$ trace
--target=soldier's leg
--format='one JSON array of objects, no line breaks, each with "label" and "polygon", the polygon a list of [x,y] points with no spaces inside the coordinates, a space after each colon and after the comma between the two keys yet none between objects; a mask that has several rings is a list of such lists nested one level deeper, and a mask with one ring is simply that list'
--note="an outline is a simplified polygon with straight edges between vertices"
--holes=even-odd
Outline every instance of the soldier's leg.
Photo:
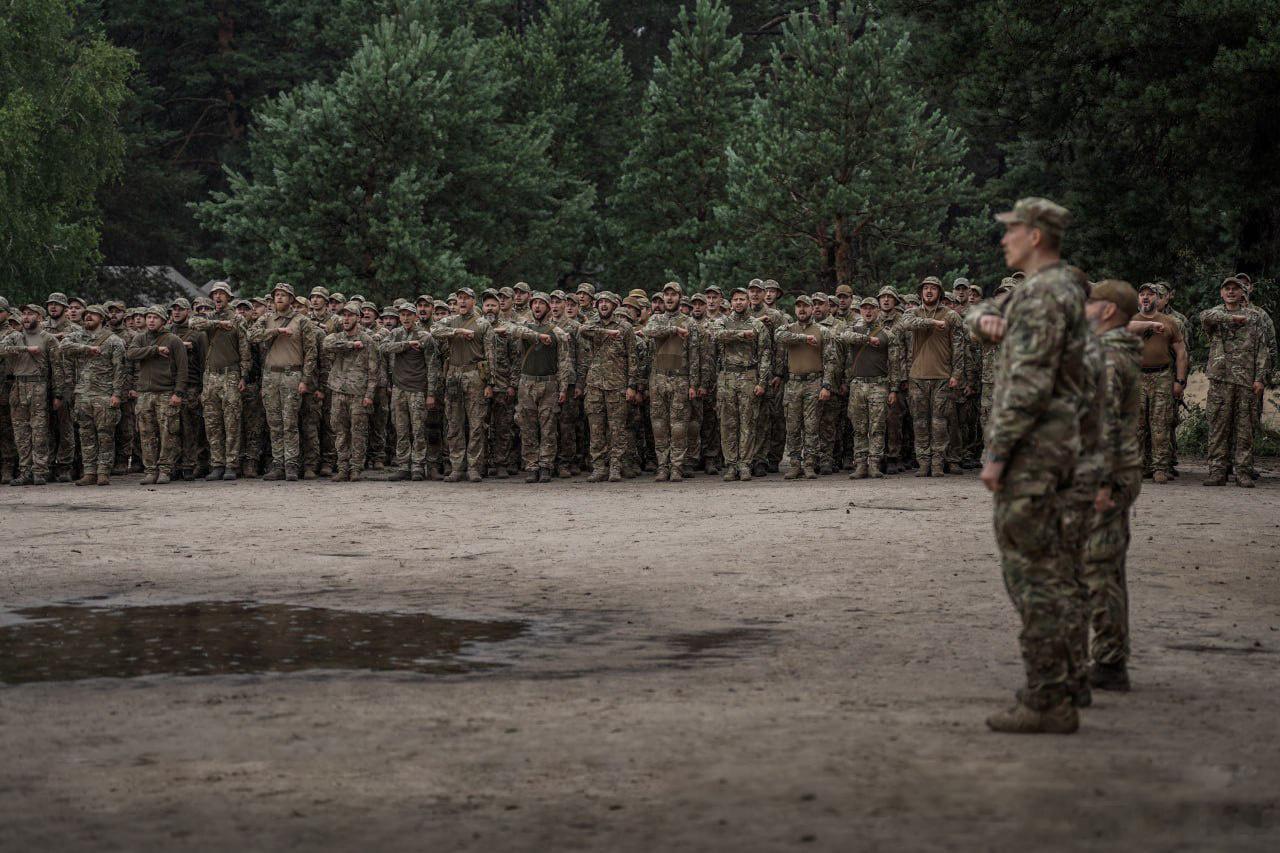
[{"label": "soldier's leg", "polygon": [[261,386],[262,408],[268,429],[273,469],[282,469],[284,462],[284,441],[283,434],[285,427],[284,416],[282,410],[281,379],[285,374],[277,372],[264,372]]},{"label": "soldier's leg", "polygon": [[601,389],[588,387],[584,399],[584,409],[589,423],[590,460],[594,476],[607,475],[608,463],[607,454],[607,410],[604,399],[604,393]]},{"label": "soldier's leg", "polygon": [[308,479],[314,478],[317,474],[320,462],[320,420],[323,402],[315,398],[315,389],[310,389],[306,394],[300,395],[299,402],[300,450],[300,464]]},{"label": "soldier's leg", "polygon": [[609,474],[611,479],[620,476],[627,442],[626,431],[626,419],[627,403],[624,391],[609,391],[604,394],[607,409],[609,458]]},{"label": "soldier's leg", "polygon": [[158,469],[159,474],[172,475],[179,462],[182,445],[183,405],[173,406],[167,396],[161,395],[157,408],[158,418],[161,422],[159,426],[160,441]]},{"label": "soldier's leg", "polygon": [[56,440],[56,463],[59,473],[69,475],[75,461],[76,433],[73,411],[73,400],[64,400],[63,404],[55,414],[50,426],[54,429],[53,436]]},{"label": "soldier's leg", "polygon": [[332,420],[329,415],[332,405],[332,393],[327,388],[323,388],[326,396],[321,405],[320,416],[321,474],[326,475],[334,470],[336,466],[336,449],[332,427]]},{"label": "soldier's leg", "polygon": [[136,403],[136,412],[138,420],[137,431],[140,443],[142,462],[145,474],[151,476],[158,473],[160,449],[161,416],[157,410],[162,402],[165,406],[168,402],[155,393],[139,393]]},{"label": "soldier's leg", "polygon": [[465,421],[466,417],[465,395],[462,385],[462,380],[458,375],[449,379],[446,384],[445,408],[446,446],[452,474],[461,474],[464,470],[466,455]]},{"label": "soldier's leg", "polygon": [[766,387],[766,398],[757,411],[753,440],[750,447],[740,449],[746,462],[754,466],[767,462],[771,448],[772,433],[770,420],[773,414],[773,405],[775,398],[783,400],[783,423],[785,428],[787,416],[785,402],[786,392],[785,386],[776,392]]},{"label": "soldier's leg", "polygon": [[669,424],[670,434],[668,456],[672,471],[679,472],[684,468],[689,442],[690,402],[688,388],[680,381],[672,379],[669,386]]},{"label": "soldier's leg", "polygon": [[1253,446],[1255,430],[1254,402],[1258,397],[1252,393],[1252,388],[1236,385],[1230,385],[1230,430],[1234,441],[1234,455],[1233,460],[1237,481],[1243,476],[1247,481],[1253,482],[1249,475],[1253,469]]},{"label": "soldier's leg", "polygon": [[965,443],[964,435],[962,431],[962,419],[963,393],[961,388],[949,389],[944,382],[940,387],[940,395],[942,399],[942,412],[944,420],[944,430],[946,449],[944,454],[946,462],[958,472],[963,458]]},{"label": "soldier's leg", "polygon": [[1137,433],[1137,443],[1143,454],[1143,470],[1149,475],[1152,470],[1152,456],[1150,439],[1152,431],[1153,399],[1153,392],[1154,384],[1151,377],[1160,374],[1151,374],[1142,372],[1140,382],[1138,426]]},{"label": "soldier's leg", "polygon": [[301,372],[283,373],[279,391],[281,406],[283,462],[287,472],[291,469],[296,472],[300,463],[301,450],[300,445],[300,429],[299,418],[302,396],[298,389],[301,379]]},{"label": "soldier's leg", "polygon": [[820,421],[821,402],[819,396],[821,389],[821,379],[812,379],[803,384],[803,415],[804,419],[803,438],[804,443],[803,454],[803,465],[806,476],[814,474],[821,460],[820,433],[821,425]]},{"label": "soldier's leg", "polygon": [[853,431],[853,462],[858,466],[866,465],[868,461],[868,418],[869,390],[873,387],[869,383],[850,382],[846,413]]},{"label": "soldier's leg", "polygon": [[818,402],[818,434],[817,463],[823,471],[834,470],[835,464],[835,457],[839,423],[842,413],[841,398],[833,392],[832,399]]},{"label": "soldier's leg", "polygon": [[1126,663],[1129,651],[1128,608],[1126,560],[1130,539],[1130,510],[1141,488],[1141,470],[1125,472],[1112,487],[1112,496],[1115,506],[1095,515],[1085,550],[1085,579],[1090,601],[1090,624],[1093,634],[1089,653],[1094,663],[1106,666],[1116,666]]},{"label": "soldier's leg", "polygon": [[[368,457],[367,446],[370,439],[372,407],[363,406],[363,397],[356,395],[352,395],[348,406],[349,410],[348,419],[350,435],[350,455],[352,460],[351,479],[355,479],[362,474],[361,467],[355,460],[364,460]],[[384,412],[385,417],[389,408],[389,394]]]},{"label": "soldier's leg", "polygon": [[97,429],[93,402],[88,399],[77,397],[73,415],[77,426],[85,473],[88,479],[82,478],[76,485],[86,485],[96,482],[96,465],[98,452]]},{"label": "soldier's leg", "polygon": [[9,402],[9,409],[14,432],[15,450],[17,459],[15,477],[22,477],[32,474],[32,434],[28,401],[29,397],[24,386],[32,383],[15,382],[10,389]]},{"label": "soldier's leg", "polygon": [[1172,468],[1169,440],[1169,429],[1174,401],[1170,373],[1166,372],[1155,374],[1161,381],[1153,387],[1152,394],[1150,440],[1152,449],[1152,470],[1168,474]]},{"label": "soldier's leg", "polygon": [[932,452],[932,462],[935,473],[944,473],[944,462],[950,461],[949,455],[951,448],[949,439],[952,421],[952,391],[948,388],[947,380],[927,380],[931,386],[929,394],[929,413],[930,445]]},{"label": "soldier's leg", "polygon": [[487,457],[486,438],[486,426],[489,410],[489,400],[484,395],[484,381],[478,372],[467,375],[465,399],[469,433],[467,451],[468,472],[470,476],[483,476]]},{"label": "soldier's leg", "polygon": [[522,376],[519,381],[516,410],[516,422],[521,435],[521,445],[522,469],[528,473],[538,468],[541,443],[536,441],[539,417],[537,406],[536,393],[537,381],[527,376]]},{"label": "soldier's leg", "polygon": [[131,452],[135,441],[136,419],[136,402],[126,396],[122,397],[120,411],[121,415],[118,422],[115,440],[116,455],[112,473],[123,474],[128,472]]},{"label": "soldier's leg", "polygon": [[800,473],[802,468],[804,421],[803,381],[790,378],[786,384],[784,396],[786,423],[786,451],[788,455],[789,470],[786,476],[794,480]]},{"label": "soldier's leg", "polygon": [[885,385],[873,385],[866,390],[866,421],[867,427],[866,448],[868,469],[872,477],[880,476],[881,460],[885,452],[886,436],[886,423],[889,391]]},{"label": "soldier's leg", "polygon": [[921,472],[926,472],[929,468],[932,459],[931,438],[932,412],[931,408],[930,389],[927,380],[910,380],[910,403],[913,425],[915,455],[919,463]]},{"label": "soldier's leg", "polygon": [[427,431],[427,419],[426,396],[425,392],[409,392],[410,404],[408,426],[412,433],[412,439],[410,447],[411,454],[410,458],[413,469],[425,478],[427,474],[428,465],[432,464],[428,448]]},{"label": "soldier's leg", "polygon": [[12,390],[11,386],[7,388],[0,381],[0,388],[4,389],[0,401],[0,473],[4,474],[7,480],[21,472],[18,466],[18,457],[13,430],[10,399],[12,395]]},{"label": "soldier's leg", "polygon": [[522,430],[522,441],[532,444],[537,443],[539,467],[548,472],[554,470],[558,450],[559,392],[559,382],[553,379],[538,383],[540,387],[537,397],[537,426],[529,430]]},{"label": "soldier's leg", "polygon": [[1072,569],[1071,580],[1074,590],[1074,612],[1068,626],[1068,648],[1070,652],[1068,664],[1068,686],[1073,695],[1085,693],[1088,686],[1088,629],[1090,608],[1088,587],[1085,578],[1085,550],[1095,513],[1094,502],[1097,486],[1077,483],[1068,493],[1063,509],[1063,554]]},{"label": "soldier's leg", "polygon": [[89,475],[91,460],[96,462],[97,481],[99,485],[106,483],[111,470],[115,454],[114,441],[116,425],[120,417],[119,407],[111,407],[109,399],[99,399],[93,411],[96,433],[96,459],[86,451],[85,460],[85,475]]},{"label": "soldier's leg", "polygon": [[[331,430],[334,437],[337,468],[335,476],[338,481],[346,480],[352,471],[351,438],[351,418],[350,407],[352,399],[349,395],[334,393],[330,411],[330,420]],[[362,459],[355,462],[357,466],[362,465]]]},{"label": "soldier's leg", "polygon": [[558,466],[563,473],[568,473],[573,465],[578,464],[577,451],[577,426],[580,415],[581,402],[570,394],[564,405],[560,407],[558,418],[559,439],[558,444]]},{"label": "soldier's leg", "polygon": [[226,469],[233,469],[239,465],[242,446],[242,415],[243,397],[240,390],[239,379],[233,376],[227,376],[219,384],[218,405],[222,413],[221,423],[223,446],[223,464]]},{"label": "soldier's leg", "polygon": [[47,478],[50,473],[50,435],[50,410],[47,400],[45,386],[41,383],[23,383],[27,385],[29,419],[31,430],[31,472],[34,476]]},{"label": "soldier's leg", "polygon": [[688,417],[685,423],[685,432],[686,440],[684,446],[683,456],[685,463],[688,467],[700,467],[702,452],[702,425],[705,397],[700,397],[688,402]]},{"label": "soldier's leg", "polygon": [[675,415],[672,399],[672,383],[665,375],[655,374],[649,386],[651,397],[650,408],[658,474],[661,476],[670,471],[673,438],[672,421]]},{"label": "soldier's leg", "polygon": [[205,423],[205,432],[208,440],[210,464],[213,469],[228,467],[226,442],[227,426],[223,405],[224,380],[227,374],[215,375],[206,375],[201,398],[202,410]]},{"label": "soldier's leg", "polygon": [[713,384],[703,405],[703,416],[701,434],[701,452],[705,467],[708,473],[714,474],[721,462],[721,433],[719,423],[718,388]]},{"label": "soldier's leg", "polygon": [[717,380],[717,401],[719,412],[719,424],[721,435],[721,447],[727,471],[735,471],[740,463],[739,448],[740,426],[738,420],[740,410],[736,390],[728,374],[721,374]]},{"label": "soldier's leg", "polygon": [[392,387],[390,399],[391,418],[395,432],[395,454],[394,463],[397,470],[404,475],[410,474],[413,466],[412,451],[411,398],[402,388]]},{"label": "soldier's leg", "polygon": [[198,461],[200,432],[196,423],[201,417],[199,407],[199,399],[193,392],[192,396],[184,398],[177,411],[179,436],[178,445],[178,456],[175,460],[175,469],[180,471],[188,479],[192,476]]},{"label": "soldier's leg", "polygon": [[[784,409],[784,394],[781,386],[768,402],[768,414],[765,419],[765,426],[767,430],[765,461],[771,470],[776,470],[781,462],[786,446],[786,417]],[[761,408],[766,404],[762,403]]]},{"label": "soldier's leg", "polygon": [[1231,462],[1229,443],[1234,425],[1229,407],[1230,402],[1225,383],[1210,381],[1206,402],[1206,415],[1208,423],[1208,438],[1206,452],[1210,478],[1224,477]]}]

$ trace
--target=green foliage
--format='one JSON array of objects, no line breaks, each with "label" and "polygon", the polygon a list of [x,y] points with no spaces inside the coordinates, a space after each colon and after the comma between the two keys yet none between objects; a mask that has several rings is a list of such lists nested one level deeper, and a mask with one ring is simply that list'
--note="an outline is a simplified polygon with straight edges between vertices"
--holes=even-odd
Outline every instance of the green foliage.
[{"label": "green foliage", "polygon": [[549,135],[541,124],[511,122],[504,108],[514,82],[491,48],[466,26],[446,32],[435,15],[423,14],[382,19],[331,83],[309,83],[274,100],[258,114],[246,172],[229,172],[229,188],[198,208],[199,219],[223,238],[217,257],[197,262],[199,270],[238,278],[251,288],[265,287],[272,279],[286,279],[304,288],[319,284],[384,300],[407,293],[437,293],[519,274],[550,276],[566,262],[554,237],[583,215],[589,195],[579,182],[564,180],[547,157]]},{"label": "green foliage", "polygon": [[742,48],[740,37],[729,37],[730,13],[720,0],[698,0],[691,14],[688,8],[681,9],[666,61],[655,59],[636,142],[624,162],[620,190],[612,199],[614,241],[618,248],[611,277],[620,291],[636,287],[649,289],[657,282],[675,278],[691,286],[705,283],[699,263],[701,253],[728,236],[712,210],[726,200],[727,144],[745,117],[751,74],[738,69]]},{"label": "green foliage", "polygon": [[12,0],[0,8],[0,184],[0,281],[4,281],[10,301],[42,300],[51,290],[74,290],[97,260],[99,217],[93,193],[118,170],[123,146],[117,118],[133,61],[129,51],[112,46],[98,33],[80,31],[75,20],[77,4],[74,0]]},{"label": "green foliage", "polygon": [[725,276],[769,274],[788,285],[829,288],[846,282],[863,294],[884,283],[907,284],[919,274],[955,267],[960,260],[944,235],[954,223],[953,206],[971,199],[971,178],[963,163],[968,148],[960,133],[906,81],[905,70],[915,57],[908,39],[875,17],[869,8],[849,2],[834,8],[822,1],[814,13],[797,13],[788,20],[773,54],[763,94],[753,104],[741,134],[730,145],[727,201],[716,210],[732,237],[711,258]]}]

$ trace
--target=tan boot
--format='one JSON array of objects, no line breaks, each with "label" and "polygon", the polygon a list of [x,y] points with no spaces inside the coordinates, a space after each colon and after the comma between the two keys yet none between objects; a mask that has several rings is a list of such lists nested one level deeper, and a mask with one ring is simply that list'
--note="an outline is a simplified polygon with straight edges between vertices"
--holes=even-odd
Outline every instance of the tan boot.
[{"label": "tan boot", "polygon": [[111,469],[105,468],[98,470],[96,478],[96,485],[101,486],[106,486],[110,484],[109,474]]},{"label": "tan boot", "polygon": [[84,486],[95,485],[97,481],[97,477],[96,473],[90,470],[86,470],[83,476],[74,482],[76,486]]},{"label": "tan boot", "polygon": [[1045,711],[1037,711],[1020,702],[1010,710],[991,715],[986,721],[988,727],[997,732],[1027,734],[1069,734],[1077,731],[1079,724],[1078,712],[1068,699]]},{"label": "tan boot", "polygon": [[869,476],[867,463],[863,461],[858,463],[853,472],[849,476],[850,479],[864,479]]}]

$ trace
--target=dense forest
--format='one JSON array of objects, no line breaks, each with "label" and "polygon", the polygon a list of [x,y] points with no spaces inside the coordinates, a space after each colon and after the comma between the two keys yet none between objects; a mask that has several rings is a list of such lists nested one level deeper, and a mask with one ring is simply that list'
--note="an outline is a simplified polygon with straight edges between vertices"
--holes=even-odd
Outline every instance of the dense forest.
[{"label": "dense forest", "polygon": [[89,292],[99,267],[173,266],[198,280],[225,275],[250,292],[280,278],[380,299],[525,278],[544,288],[590,278],[618,291],[675,278],[694,285],[772,276],[794,291],[849,283],[861,294],[885,283],[909,287],[919,275],[968,273],[990,287],[1002,272],[990,211],[1024,195],[1048,195],[1074,211],[1066,254],[1092,275],[1175,282],[1185,310],[1216,300],[1216,281],[1239,269],[1266,283],[1280,262],[1280,5],[1268,0],[1119,0],[1026,5],[1005,0],[884,0],[878,3],[680,0],[9,0],[0,6],[0,291],[12,301],[57,290]]}]

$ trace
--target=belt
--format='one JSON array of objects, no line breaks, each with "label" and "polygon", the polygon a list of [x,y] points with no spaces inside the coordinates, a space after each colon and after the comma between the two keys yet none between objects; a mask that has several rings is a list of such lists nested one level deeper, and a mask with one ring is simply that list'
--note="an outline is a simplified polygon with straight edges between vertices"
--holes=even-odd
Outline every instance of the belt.
[{"label": "belt", "polygon": [[657,369],[652,370],[652,375],[659,375],[669,377],[684,377],[688,375],[683,371],[657,370]]},{"label": "belt", "polygon": [[277,373],[282,373],[301,372],[302,368],[301,366],[269,366],[265,368],[268,372]]},{"label": "belt", "polygon": [[544,381],[556,378],[557,373],[539,374],[525,373],[521,372],[521,377],[527,379],[538,381]]},{"label": "belt", "polygon": [[887,374],[880,376],[856,376],[848,378],[850,382],[855,382],[875,384],[882,384],[889,381],[889,377]]},{"label": "belt", "polygon": [[793,380],[798,380],[805,381],[822,377],[822,372],[809,372],[811,373],[795,374],[791,374],[789,378]]},{"label": "belt", "polygon": [[1148,374],[1159,373],[1171,370],[1172,364],[1166,364],[1166,365],[1155,367],[1142,367],[1141,371]]},{"label": "belt", "polygon": [[231,373],[239,374],[240,370],[238,365],[230,365],[222,368],[207,368],[205,373],[217,375],[221,375]]},{"label": "belt", "polygon": [[47,381],[45,376],[16,375],[12,375],[12,380],[17,382],[32,383],[43,383]]},{"label": "belt", "polygon": [[722,373],[758,373],[758,365],[753,365],[751,366],[736,367],[734,366],[726,366],[720,369]]}]

